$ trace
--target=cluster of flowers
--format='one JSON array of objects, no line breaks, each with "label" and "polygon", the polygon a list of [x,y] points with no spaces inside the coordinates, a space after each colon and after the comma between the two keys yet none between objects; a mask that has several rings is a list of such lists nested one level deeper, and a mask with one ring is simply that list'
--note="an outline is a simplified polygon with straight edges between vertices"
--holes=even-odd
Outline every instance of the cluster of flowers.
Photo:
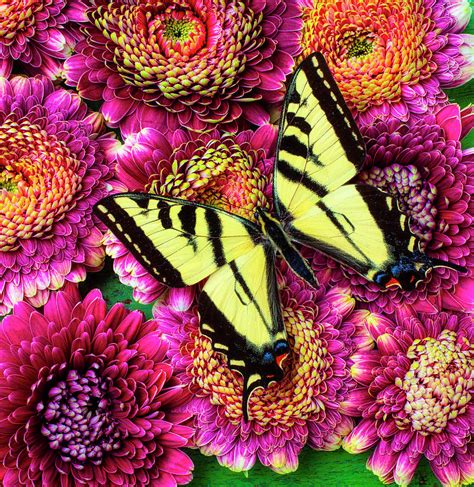
[{"label": "cluster of flowers", "polygon": [[[423,456],[443,486],[474,483],[474,340],[473,225],[474,151],[460,144],[474,125],[474,109],[451,104],[443,90],[461,85],[474,75],[474,38],[463,32],[472,14],[468,0],[74,0],[12,0],[0,2],[0,314],[5,316],[0,325],[0,478],[5,486],[177,485],[191,481],[193,464],[181,448],[194,446],[234,471],[246,471],[258,461],[279,473],[295,471],[302,447],[358,453],[374,448],[367,465],[385,483],[409,484]],[[468,267],[467,276],[445,268],[434,269],[423,284],[414,291],[383,291],[351,270],[315,251],[304,249],[322,286],[315,290],[295,276],[282,261],[277,268],[283,315],[292,350],[283,380],[251,395],[249,422],[242,416],[242,379],[200,332],[195,289],[165,290],[92,215],[93,205],[112,191],[144,191],[208,203],[252,219],[255,207],[271,207],[271,182],[277,134],[276,125],[287,80],[297,63],[314,50],[323,53],[367,143],[367,158],[359,180],[394,195],[428,255]],[[107,253],[113,260],[115,273],[141,303],[155,303],[151,321],[117,303],[109,310],[99,290],[80,297],[77,284],[102,267]]]}]

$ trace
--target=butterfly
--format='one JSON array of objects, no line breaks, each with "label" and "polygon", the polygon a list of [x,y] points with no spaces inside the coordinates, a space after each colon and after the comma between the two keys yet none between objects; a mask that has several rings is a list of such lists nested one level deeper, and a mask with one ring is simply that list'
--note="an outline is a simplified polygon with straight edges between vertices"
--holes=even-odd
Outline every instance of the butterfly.
[{"label": "butterfly", "polygon": [[182,287],[195,284],[207,278],[199,297],[198,307],[202,333],[211,339],[215,350],[226,355],[230,368],[240,372],[244,378],[243,399],[243,418],[249,418],[248,403],[251,392],[283,377],[282,365],[290,350],[282,318],[275,268],[276,253],[280,254],[295,273],[316,288],[319,284],[310,266],[300,253],[298,245],[302,244],[321,251],[384,288],[395,286],[412,290],[437,265],[464,272],[463,267],[429,257],[420,250],[418,240],[410,231],[408,218],[400,212],[396,202],[392,197],[369,185],[347,183],[360,171],[365,155],[364,142],[322,55],[314,52],[298,66],[287,91],[280,122],[274,178],[274,216],[261,207],[256,209],[254,222],[217,208],[184,200],[148,194],[130,193],[109,196],[98,203],[94,211],[138,261],[159,281],[171,287]]}]

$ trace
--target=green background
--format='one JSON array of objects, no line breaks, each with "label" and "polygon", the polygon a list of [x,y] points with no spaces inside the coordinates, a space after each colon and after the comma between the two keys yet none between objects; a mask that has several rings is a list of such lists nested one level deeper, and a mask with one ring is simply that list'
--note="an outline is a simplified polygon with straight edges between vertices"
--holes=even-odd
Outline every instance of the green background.
[{"label": "green background", "polygon": [[[233,472],[219,465],[215,457],[205,457],[195,450],[187,450],[195,463],[194,480],[190,485],[196,487],[206,486],[215,487],[231,486],[236,487],[246,486],[263,487],[278,486],[351,487],[378,487],[382,485],[378,478],[366,469],[365,465],[369,454],[351,455],[342,450],[331,452],[319,452],[306,448],[301,452],[299,469],[295,473],[284,475],[277,474],[257,463],[253,469],[245,474]],[[87,282],[82,285],[85,290],[99,287],[110,304],[119,301],[128,303],[130,308],[143,310],[147,316],[151,318],[151,306],[142,306],[132,300],[130,289],[119,282],[112,272],[110,262],[103,271],[88,278]],[[433,475],[427,462],[422,460],[411,485],[415,487],[433,487],[441,485]],[[449,98],[464,107],[472,101],[474,91],[474,80],[460,88],[447,91]],[[474,130],[470,135],[463,140],[463,147],[474,147]],[[467,32],[474,34],[474,21],[470,22]]]}]

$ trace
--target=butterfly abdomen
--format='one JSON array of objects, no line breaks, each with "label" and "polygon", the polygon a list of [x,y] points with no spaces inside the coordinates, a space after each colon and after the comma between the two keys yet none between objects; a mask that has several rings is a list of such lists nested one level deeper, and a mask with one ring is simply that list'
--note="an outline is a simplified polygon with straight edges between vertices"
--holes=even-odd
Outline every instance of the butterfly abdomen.
[{"label": "butterfly abdomen", "polygon": [[261,209],[257,209],[257,218],[264,235],[279,252],[294,272],[314,287],[318,287],[318,282],[312,270],[307,261],[303,258],[286,233],[283,229],[279,221],[274,218],[268,213]]}]

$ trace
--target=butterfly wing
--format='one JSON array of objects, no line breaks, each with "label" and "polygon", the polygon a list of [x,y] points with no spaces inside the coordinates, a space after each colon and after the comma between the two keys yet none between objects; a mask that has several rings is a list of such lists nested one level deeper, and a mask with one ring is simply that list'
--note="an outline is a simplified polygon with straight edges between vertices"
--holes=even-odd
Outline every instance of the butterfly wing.
[{"label": "butterfly wing", "polygon": [[214,348],[228,357],[230,368],[240,371],[244,377],[244,416],[246,416],[249,395],[256,387],[265,386],[272,380],[277,380],[282,377],[281,363],[289,351],[286,335],[282,320],[274,267],[274,251],[267,241],[263,241],[259,228],[251,222],[216,208],[176,199],[146,194],[130,193],[110,196],[104,199],[96,206],[95,212],[146,269],[161,282],[174,287],[181,287],[194,284],[209,276],[200,296],[199,307],[201,318],[201,331],[212,339]]},{"label": "butterfly wing", "polygon": [[210,276],[200,295],[199,306],[202,333],[212,339],[214,348],[227,356],[230,368],[235,369],[242,373],[244,380],[243,410],[244,418],[248,418],[248,399],[252,391],[258,387],[266,387],[271,381],[282,379],[281,363],[288,354],[289,349],[282,319],[274,265],[274,250],[269,246],[260,245],[226,265]]},{"label": "butterfly wing", "polygon": [[314,53],[303,61],[296,70],[288,89],[280,123],[274,181],[274,199],[277,212],[282,221],[286,222],[303,215],[315,205],[319,200],[351,179],[359,170],[365,155],[364,142],[321,53]]},{"label": "butterfly wing", "polygon": [[227,263],[252,250],[258,243],[260,232],[252,222],[218,209],[178,199],[138,193],[125,193],[110,196],[100,201],[95,208],[95,213],[143,266],[159,281],[172,287],[183,287],[199,282]]},{"label": "butterfly wing", "polygon": [[292,221],[286,230],[294,239],[305,245],[318,249],[343,264],[349,266],[367,279],[375,282],[383,287],[400,287],[404,289],[412,289],[425,278],[428,271],[437,266],[449,267],[461,273],[467,270],[460,266],[428,257],[419,250],[419,241],[410,231],[408,217],[400,212],[395,199],[374,187],[359,184],[357,185],[345,185],[327,195],[301,217]]},{"label": "butterfly wing", "polygon": [[305,245],[318,249],[342,263],[349,266],[368,279],[373,280],[376,273],[393,265],[402,253],[415,251],[416,239],[409,231],[407,217],[399,211],[396,202],[392,197],[369,185],[344,185],[323,198],[302,216],[292,221],[288,228],[288,233],[296,240]]}]

